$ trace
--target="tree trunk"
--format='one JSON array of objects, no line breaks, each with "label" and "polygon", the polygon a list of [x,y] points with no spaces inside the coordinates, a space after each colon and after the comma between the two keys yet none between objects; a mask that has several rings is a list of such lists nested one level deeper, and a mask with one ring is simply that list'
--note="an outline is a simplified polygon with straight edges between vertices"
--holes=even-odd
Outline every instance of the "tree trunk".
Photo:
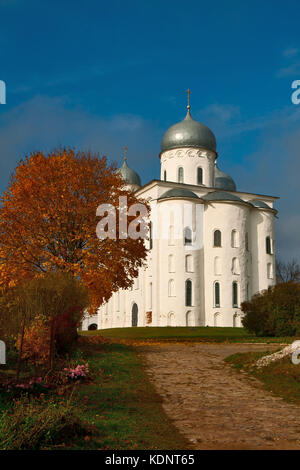
[{"label": "tree trunk", "polygon": [[23,346],[25,330],[25,325],[26,317],[24,316],[22,324],[21,336],[20,347],[18,357],[16,373],[16,380],[19,380],[19,378],[21,367],[22,358]]}]

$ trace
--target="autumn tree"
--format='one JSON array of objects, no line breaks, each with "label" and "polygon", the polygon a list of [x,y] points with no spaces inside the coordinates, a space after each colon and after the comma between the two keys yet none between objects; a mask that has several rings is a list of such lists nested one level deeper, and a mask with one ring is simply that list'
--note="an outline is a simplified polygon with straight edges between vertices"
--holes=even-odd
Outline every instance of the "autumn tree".
[{"label": "autumn tree", "polygon": [[[146,250],[143,238],[119,237],[119,196],[127,197],[128,207],[140,202],[133,192],[125,189],[123,181],[112,165],[108,165],[105,157],[100,158],[89,153],[76,152],[71,149],[59,149],[47,154],[40,152],[33,153],[20,161],[11,177],[8,189],[3,194],[1,199],[0,218],[0,288],[5,289],[53,270],[65,270],[77,277],[88,287],[92,308],[96,308],[104,301],[108,300],[112,293],[118,289],[130,287],[146,257]],[[96,226],[100,219],[96,215],[97,206],[110,203],[116,210],[116,238],[99,239],[96,234]],[[135,216],[131,215],[127,221],[127,225],[132,223]]]}]

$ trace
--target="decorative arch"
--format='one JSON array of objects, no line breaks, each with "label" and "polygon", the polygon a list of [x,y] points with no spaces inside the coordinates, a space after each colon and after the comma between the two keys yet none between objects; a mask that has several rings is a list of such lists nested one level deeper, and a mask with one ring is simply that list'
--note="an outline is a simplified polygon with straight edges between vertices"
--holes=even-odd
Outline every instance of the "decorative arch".
[{"label": "decorative arch", "polygon": [[174,312],[169,312],[167,318],[167,325],[170,326],[176,326],[175,317],[175,316]]},{"label": "decorative arch", "polygon": [[216,327],[220,326],[220,314],[219,312],[215,312],[214,315],[214,327]]},{"label": "decorative arch", "polygon": [[237,230],[235,229],[233,229],[231,233],[231,245],[233,248],[237,248],[239,245],[239,235]]},{"label": "decorative arch", "polygon": [[186,272],[193,272],[194,269],[193,264],[193,257],[190,253],[189,255],[186,255],[185,260],[185,264]]},{"label": "decorative arch", "polygon": [[187,311],[186,316],[186,326],[195,326],[195,322],[194,313],[191,311]]},{"label": "decorative arch", "polygon": [[169,273],[171,273],[175,272],[175,256],[173,254],[169,254],[168,259],[168,269]]}]

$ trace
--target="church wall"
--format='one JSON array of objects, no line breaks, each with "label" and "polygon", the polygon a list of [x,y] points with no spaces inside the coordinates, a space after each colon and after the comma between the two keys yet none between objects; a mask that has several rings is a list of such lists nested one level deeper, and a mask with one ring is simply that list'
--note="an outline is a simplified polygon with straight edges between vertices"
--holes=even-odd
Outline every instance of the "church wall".
[{"label": "church wall", "polygon": [[[251,216],[251,226],[252,230],[251,234],[252,254],[252,286],[251,295],[268,288],[269,286],[274,285],[276,281],[275,276],[275,272],[274,235],[274,216],[271,212],[259,209],[253,209]],[[272,254],[266,254],[266,237],[270,235],[271,242]],[[268,278],[268,263],[270,263],[272,268],[272,278]]]},{"label": "church wall", "polygon": [[[205,289],[205,324],[213,326],[233,326],[233,316],[237,314],[237,321],[240,322],[241,309],[233,306],[233,282],[237,282],[238,286],[238,307],[246,298],[247,284],[249,281],[249,273],[247,276],[247,266],[249,262],[250,254],[246,249],[245,242],[245,234],[250,231],[250,221],[249,212],[251,209],[246,206],[241,204],[220,202],[213,202],[206,207],[204,215],[204,244],[205,248],[204,255]],[[214,230],[221,230],[221,247],[214,247]],[[220,306],[216,306],[215,299],[215,283],[218,282],[220,287]],[[232,230],[236,230],[238,237],[238,241],[234,247],[232,245]],[[236,266],[233,266],[233,259],[237,260]]]},{"label": "church wall", "polygon": [[166,151],[161,154],[161,180],[164,180],[164,171],[167,171],[167,181],[171,181],[178,182],[178,168],[182,167],[184,171],[183,182],[186,184],[191,184],[195,185],[198,184],[197,177],[197,168],[201,166],[203,173],[203,180],[202,184],[211,188],[214,184],[214,165],[216,154],[208,150],[191,148],[180,148],[178,149],[170,150]]}]

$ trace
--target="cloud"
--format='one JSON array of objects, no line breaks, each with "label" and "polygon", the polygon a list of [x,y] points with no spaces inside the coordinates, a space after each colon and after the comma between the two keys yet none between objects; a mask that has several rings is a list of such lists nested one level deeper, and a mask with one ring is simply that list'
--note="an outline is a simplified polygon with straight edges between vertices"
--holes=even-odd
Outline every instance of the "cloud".
[{"label": "cloud", "polygon": [[18,160],[28,153],[35,150],[50,150],[58,146],[69,146],[84,150],[90,150],[107,156],[110,161],[115,161],[120,164],[124,145],[128,145],[128,163],[143,175],[147,172],[159,174],[158,144],[161,131],[150,121],[146,121],[140,116],[129,114],[114,115],[106,118],[86,112],[81,109],[68,107],[66,99],[43,96],[37,96],[32,99],[2,114],[0,118],[0,186],[2,191],[7,184],[9,175]]},{"label": "cloud", "polygon": [[300,66],[299,49],[294,47],[289,47],[284,50],[282,54],[285,60],[286,59],[291,61],[286,65],[285,65],[277,71],[276,75],[279,79],[280,78],[291,76],[294,76],[300,73]]}]

